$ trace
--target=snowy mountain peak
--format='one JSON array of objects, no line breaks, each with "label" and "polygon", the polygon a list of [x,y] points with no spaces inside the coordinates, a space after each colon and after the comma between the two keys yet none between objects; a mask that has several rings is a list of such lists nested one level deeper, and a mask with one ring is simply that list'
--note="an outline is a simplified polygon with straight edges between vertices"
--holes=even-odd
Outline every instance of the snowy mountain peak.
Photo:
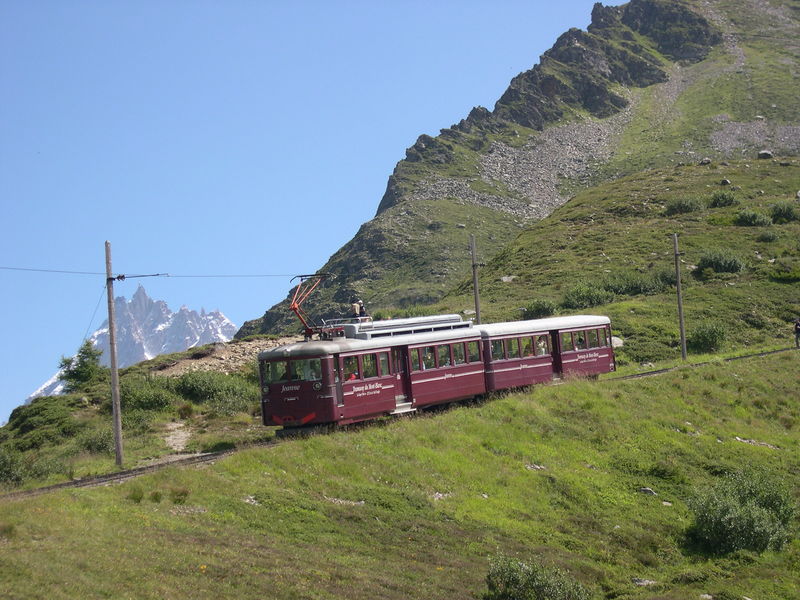
[{"label": "snowy mountain peak", "polygon": [[[141,284],[128,302],[123,296],[115,298],[117,353],[119,366],[124,367],[153,358],[157,355],[184,351],[189,348],[212,343],[229,341],[237,331],[237,327],[218,310],[208,313],[203,309],[199,313],[182,305],[177,312],[172,312],[164,301],[151,299]],[[109,329],[107,320],[89,337],[94,346],[103,350],[100,362],[106,366],[110,365],[109,350]],[[56,375],[32,394],[30,398],[60,393],[63,386]]]}]

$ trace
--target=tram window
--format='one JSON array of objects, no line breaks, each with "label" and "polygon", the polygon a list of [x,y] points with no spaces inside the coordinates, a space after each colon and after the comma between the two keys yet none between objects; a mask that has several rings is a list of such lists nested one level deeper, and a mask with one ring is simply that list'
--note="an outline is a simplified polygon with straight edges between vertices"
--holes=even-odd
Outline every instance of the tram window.
[{"label": "tram window", "polygon": [[539,356],[549,354],[549,344],[547,335],[540,335],[536,337],[536,355]]},{"label": "tram window", "polygon": [[587,348],[587,343],[586,338],[587,332],[582,331],[580,332],[576,332],[574,335],[576,349],[582,350]]},{"label": "tram window", "polygon": [[377,376],[377,364],[375,354],[367,354],[362,356],[362,374],[363,378],[371,378]]},{"label": "tram window", "polygon": [[478,362],[481,360],[479,343],[476,341],[472,341],[468,343],[469,362]]},{"label": "tram window", "polygon": [[515,338],[505,340],[506,344],[507,352],[507,356],[509,359],[514,358],[519,358],[520,354],[519,349],[519,339]]},{"label": "tram window", "polygon": [[419,349],[415,348],[409,350],[409,355],[410,359],[411,367],[413,371],[418,371],[422,370],[422,364],[420,360]]},{"label": "tram window", "polygon": [[423,370],[435,368],[435,347],[429,346],[421,349],[422,359],[422,366]]},{"label": "tram window", "polygon": [[385,376],[390,374],[389,363],[389,356],[388,352],[382,352],[378,354],[380,366],[381,375]]},{"label": "tram window", "polygon": [[502,360],[504,357],[504,349],[502,340],[491,340],[491,351],[493,360]]},{"label": "tram window", "polygon": [[572,333],[561,333],[561,345],[562,351],[570,351],[574,350],[572,338]]},{"label": "tram window", "polygon": [[438,353],[438,363],[439,367],[451,366],[450,351],[450,345],[440,345],[437,347]]},{"label": "tram window", "polygon": [[534,355],[534,346],[532,342],[532,337],[525,337],[520,340],[521,342],[522,355],[525,357],[532,356]]},{"label": "tram window", "polygon": [[358,379],[359,376],[358,371],[358,356],[348,356],[343,358],[343,375],[345,381],[351,380]]},{"label": "tram window", "polygon": [[261,368],[262,380],[264,384],[280,382],[288,380],[288,363],[284,361],[280,362],[265,362],[261,364]]},{"label": "tram window", "polygon": [[463,343],[458,343],[453,345],[453,352],[454,364],[457,365],[464,364],[466,361]]},{"label": "tram window", "polygon": [[587,332],[588,336],[588,348],[596,348],[599,346],[598,335],[598,330],[591,330]]},{"label": "tram window", "polygon": [[609,345],[607,340],[606,331],[605,329],[600,329],[599,331],[598,329],[600,344],[602,346],[607,346]]},{"label": "tram window", "polygon": [[317,381],[321,379],[321,363],[320,359],[308,359],[304,360],[295,360],[291,361],[291,376],[292,380],[313,381]]}]

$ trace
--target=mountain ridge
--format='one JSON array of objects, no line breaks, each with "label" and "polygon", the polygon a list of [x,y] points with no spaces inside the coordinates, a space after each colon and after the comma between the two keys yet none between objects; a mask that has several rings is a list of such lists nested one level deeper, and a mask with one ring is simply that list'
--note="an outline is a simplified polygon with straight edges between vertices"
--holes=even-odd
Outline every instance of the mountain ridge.
[{"label": "mountain ridge", "polygon": [[[467,117],[434,137],[422,134],[394,169],[374,217],[319,270],[337,275],[336,281],[309,301],[312,313],[324,318],[341,316],[341,309],[355,298],[363,298],[370,309],[402,309],[418,304],[435,302],[470,271],[466,246],[468,234],[475,233],[482,261],[491,257],[525,228],[568,200],[573,190],[583,188],[601,176],[602,168],[611,162],[639,100],[635,90],[668,82],[679,64],[693,64],[705,59],[724,41],[723,32],[698,10],[698,3],[634,0],[617,8],[595,5],[588,30],[571,29],[564,33],[533,68],[515,77],[492,111],[476,106]],[[236,336],[291,330],[294,325],[286,299],[260,317],[244,324]],[[531,175],[531,166],[539,162],[546,164]]]}]

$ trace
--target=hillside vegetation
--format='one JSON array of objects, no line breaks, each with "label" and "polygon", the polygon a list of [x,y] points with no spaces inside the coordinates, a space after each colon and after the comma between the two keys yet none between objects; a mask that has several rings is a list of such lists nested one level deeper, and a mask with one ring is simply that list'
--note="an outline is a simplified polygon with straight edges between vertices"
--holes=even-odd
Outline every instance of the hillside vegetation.
[{"label": "hillside vegetation", "polygon": [[[789,345],[792,335],[791,321],[800,315],[800,202],[794,198],[800,187],[800,160],[774,159],[678,166],[641,172],[582,192],[547,218],[527,230],[479,271],[483,312],[488,320],[514,319],[529,316],[526,310],[535,300],[549,300],[558,313],[591,311],[611,315],[613,330],[626,341],[620,356],[635,362],[662,360],[680,355],[672,233],[678,233],[687,334],[710,322],[722,328],[726,347]],[[462,311],[473,305],[471,282],[466,282],[438,306],[437,310]],[[732,261],[729,266],[713,258],[719,255]],[[587,288],[595,293],[580,295]]]},{"label": "hillside vegetation", "polygon": [[[784,158],[800,154],[800,97],[796,92],[796,75],[800,66],[800,11],[789,0],[634,0],[619,7],[595,6],[588,31],[572,29],[560,36],[534,67],[514,78],[491,111],[477,106],[467,118],[433,136],[423,134],[395,167],[375,216],[319,269],[336,277],[307,303],[311,315],[324,318],[342,315],[351,300],[361,296],[370,311],[393,315],[421,311],[421,306],[434,305],[470,274],[469,235],[476,235],[481,263],[495,257],[523,231],[575,196],[623,178],[698,162],[704,157],[732,163],[725,173],[735,183],[751,179],[744,165],[765,148]],[[284,301],[243,326],[238,335],[297,330]],[[640,225],[619,208],[616,215],[620,232]],[[637,204],[624,185],[616,188],[619,204]],[[700,198],[707,189],[684,190]],[[642,254],[647,250],[630,245],[627,251]],[[796,190],[785,190],[784,199],[793,198]],[[580,228],[569,233],[580,242]]]},{"label": "hillside vegetation", "polygon": [[299,598],[478,598],[485,593],[490,562],[505,555],[560,568],[597,598],[731,598],[785,599],[797,596],[800,553],[796,517],[787,531],[790,541],[777,550],[710,553],[692,541],[693,503],[708,488],[745,466],[766,473],[767,481],[784,482],[798,499],[800,464],[796,391],[800,353],[790,353],[678,371],[647,380],[586,382],[578,380],[407,419],[242,452],[200,468],[170,469],[111,487],[56,492],[32,499],[0,502],[0,596],[12,598],[182,597]]}]

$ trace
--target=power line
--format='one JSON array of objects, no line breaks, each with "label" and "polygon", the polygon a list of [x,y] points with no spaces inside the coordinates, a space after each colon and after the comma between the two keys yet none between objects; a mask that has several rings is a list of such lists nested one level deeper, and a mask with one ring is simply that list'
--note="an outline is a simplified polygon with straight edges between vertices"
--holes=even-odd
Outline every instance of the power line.
[{"label": "power line", "polygon": [[[121,281],[132,278],[155,277],[188,278],[248,278],[293,277],[293,274],[182,274],[157,273],[153,274],[142,274],[118,275],[113,278]],[[105,275],[105,273],[97,272],[37,268],[28,268],[0,266],[0,270],[62,274],[89,275]]]},{"label": "power line", "polygon": [[53,273],[68,274],[91,275],[104,275],[104,273],[98,272],[75,271],[61,270],[50,269],[32,268],[8,267],[4,266],[0,266],[0,269],[4,270],[21,271],[36,272]]}]

